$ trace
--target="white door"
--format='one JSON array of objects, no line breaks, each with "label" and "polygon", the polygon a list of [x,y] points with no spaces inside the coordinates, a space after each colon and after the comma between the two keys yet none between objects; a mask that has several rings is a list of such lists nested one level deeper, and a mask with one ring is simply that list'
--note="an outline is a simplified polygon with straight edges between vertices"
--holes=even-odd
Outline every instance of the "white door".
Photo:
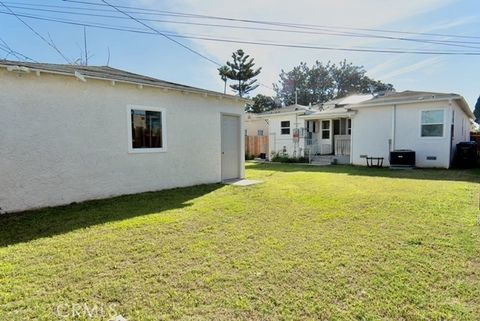
[{"label": "white door", "polygon": [[332,133],[331,128],[332,130],[332,125],[331,120],[322,120],[321,122],[320,143],[320,153],[323,154],[331,154],[332,152]]},{"label": "white door", "polygon": [[241,155],[240,136],[240,116],[222,115],[221,122],[221,176],[222,180],[234,179],[240,177],[240,159]]}]

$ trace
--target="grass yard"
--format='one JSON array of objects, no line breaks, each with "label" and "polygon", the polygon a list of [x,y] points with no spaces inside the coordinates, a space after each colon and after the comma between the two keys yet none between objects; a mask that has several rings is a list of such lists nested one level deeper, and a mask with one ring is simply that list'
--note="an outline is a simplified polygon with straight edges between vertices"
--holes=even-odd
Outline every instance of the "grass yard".
[{"label": "grass yard", "polygon": [[396,171],[339,166],[321,167],[251,163],[247,165],[247,178],[265,180],[263,184],[247,187],[209,185],[128,196],[0,217],[0,320],[107,320],[109,312],[121,314],[129,320],[166,320],[171,319],[204,320],[294,320],[305,319],[328,320],[480,320],[480,227],[477,223],[480,171],[430,170]]}]

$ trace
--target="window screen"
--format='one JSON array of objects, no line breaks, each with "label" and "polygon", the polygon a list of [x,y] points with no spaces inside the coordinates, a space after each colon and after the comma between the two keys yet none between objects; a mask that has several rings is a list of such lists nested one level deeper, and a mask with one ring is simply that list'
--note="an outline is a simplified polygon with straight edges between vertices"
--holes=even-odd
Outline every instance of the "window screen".
[{"label": "window screen", "polygon": [[443,130],[444,124],[444,110],[431,110],[427,111],[421,111],[421,137],[442,137],[444,129]]}]

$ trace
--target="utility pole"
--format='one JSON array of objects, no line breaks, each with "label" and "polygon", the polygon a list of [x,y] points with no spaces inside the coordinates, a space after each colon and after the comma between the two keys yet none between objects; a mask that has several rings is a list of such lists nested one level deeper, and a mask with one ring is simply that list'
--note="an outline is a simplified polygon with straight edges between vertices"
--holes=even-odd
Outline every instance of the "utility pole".
[{"label": "utility pole", "polygon": [[84,26],[84,43],[85,59],[85,65],[88,66],[88,58],[87,43],[86,26]]}]

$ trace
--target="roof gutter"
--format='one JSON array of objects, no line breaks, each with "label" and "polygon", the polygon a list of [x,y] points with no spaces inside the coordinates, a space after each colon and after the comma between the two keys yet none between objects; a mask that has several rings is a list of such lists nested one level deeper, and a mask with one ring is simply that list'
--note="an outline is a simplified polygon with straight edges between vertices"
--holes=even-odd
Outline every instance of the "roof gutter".
[{"label": "roof gutter", "polygon": [[[303,113],[306,111],[292,111],[288,112],[277,113],[261,114],[257,114],[256,117],[261,118],[267,118],[279,116],[290,115],[298,115]],[[300,117],[302,117],[301,115]]]},{"label": "roof gutter", "polygon": [[107,77],[100,77],[85,75],[81,72],[77,71],[73,74],[65,72],[55,71],[44,69],[39,68],[23,67],[19,66],[5,65],[0,63],[0,67],[2,67],[11,72],[19,72],[30,73],[30,71],[34,71],[38,73],[45,73],[57,75],[73,77],[85,82],[86,82],[86,79],[91,79],[104,81],[108,81],[116,83],[121,83],[146,86],[156,88],[160,88],[166,90],[174,90],[182,92],[187,92],[200,94],[202,95],[216,97],[221,99],[225,98],[230,99],[237,101],[241,101],[245,103],[251,103],[252,100],[235,96],[218,93],[211,91],[189,88],[185,88],[173,85],[168,86],[166,85],[159,85],[125,80],[121,80]]},{"label": "roof gutter", "polygon": [[413,104],[425,102],[437,102],[454,100],[460,102],[459,105],[464,112],[472,119],[474,119],[474,116],[463,96],[449,96],[451,97],[435,98],[431,99],[413,100],[388,101],[376,103],[363,104],[351,105],[349,109],[356,110],[366,107],[376,107],[388,105]]}]

